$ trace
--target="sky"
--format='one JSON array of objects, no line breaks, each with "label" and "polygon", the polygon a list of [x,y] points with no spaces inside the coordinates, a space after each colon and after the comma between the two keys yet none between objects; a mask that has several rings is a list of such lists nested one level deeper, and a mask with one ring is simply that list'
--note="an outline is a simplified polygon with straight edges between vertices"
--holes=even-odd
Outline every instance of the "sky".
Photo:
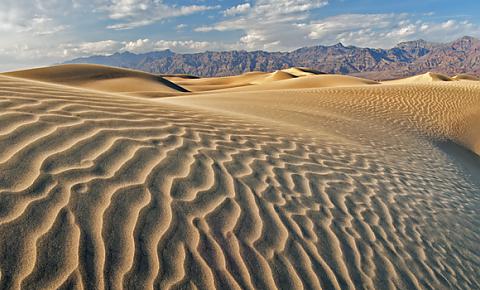
[{"label": "sky", "polygon": [[182,53],[212,50],[249,50],[290,51],[300,47],[316,45],[329,45],[337,43],[366,47],[389,48],[402,41],[421,39],[437,42],[448,42],[465,35],[480,37],[480,0],[455,1],[447,0],[276,0],[182,0],[178,1],[164,0],[0,0],[0,71],[55,64],[78,57],[93,55],[103,55],[127,51],[137,53],[168,49]]}]

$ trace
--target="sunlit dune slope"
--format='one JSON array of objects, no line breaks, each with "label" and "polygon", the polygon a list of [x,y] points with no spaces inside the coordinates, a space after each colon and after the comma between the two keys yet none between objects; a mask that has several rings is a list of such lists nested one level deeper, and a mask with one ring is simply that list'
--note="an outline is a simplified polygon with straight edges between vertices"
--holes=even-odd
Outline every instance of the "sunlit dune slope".
[{"label": "sunlit dune slope", "polygon": [[251,91],[274,90],[306,89],[332,87],[346,87],[353,86],[374,85],[380,83],[373,81],[349,76],[337,75],[330,75],[326,74],[322,75],[311,75],[299,77],[290,77],[286,78],[284,77],[273,80],[271,79],[276,76],[274,72],[269,78],[265,78],[260,82],[258,82],[251,86],[239,87],[228,89],[230,91]]},{"label": "sunlit dune slope", "polygon": [[7,73],[4,75],[60,84],[64,85],[75,86],[109,92],[119,92],[139,94],[143,91],[154,91],[158,94],[171,95],[189,91],[188,90],[160,76],[127,69],[88,64],[82,65],[74,64],[76,65],[63,65],[13,72]]},{"label": "sunlit dune slope", "polygon": [[[190,104],[212,109],[227,110],[232,112],[250,114],[279,121],[284,118],[288,118],[285,122],[291,124],[298,124],[302,126],[317,126],[317,122],[310,122],[312,118],[335,114],[343,118],[355,118],[365,120],[374,120],[386,126],[394,126],[402,130],[418,133],[422,136],[436,140],[452,140],[480,155],[480,83],[468,82],[455,82],[428,84],[395,84],[367,85],[360,79],[353,79],[353,82],[346,81],[344,76],[332,76],[333,81],[329,80],[329,75],[311,77],[324,79],[327,84],[325,88],[315,89],[309,88],[309,84],[321,86],[322,81],[312,80],[308,77],[278,82],[274,84],[252,86],[227,90],[225,94],[217,93],[203,96],[199,98],[186,96],[168,100],[172,102]],[[332,82],[346,87],[333,88]],[[291,112],[296,114],[289,114],[284,112]],[[356,83],[361,85],[351,86]],[[254,90],[256,86],[260,89]]]},{"label": "sunlit dune slope", "polygon": [[387,81],[384,83],[399,83],[397,84],[403,83],[408,84],[423,83],[452,81],[452,78],[442,74],[430,72],[428,72],[428,73],[397,80]]},{"label": "sunlit dune slope", "polygon": [[269,74],[265,77],[254,82],[252,83],[254,84],[270,82],[275,81],[291,79],[298,77],[294,75],[284,71],[276,71],[274,72]]}]

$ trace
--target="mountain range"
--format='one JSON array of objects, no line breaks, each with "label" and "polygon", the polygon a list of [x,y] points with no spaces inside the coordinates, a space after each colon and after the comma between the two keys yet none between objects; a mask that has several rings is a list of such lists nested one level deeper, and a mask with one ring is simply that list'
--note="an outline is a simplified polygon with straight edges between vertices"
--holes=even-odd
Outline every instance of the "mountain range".
[{"label": "mountain range", "polygon": [[370,48],[365,48],[353,46],[345,46],[340,43],[329,46],[322,45],[302,48],[289,52],[245,51],[210,51],[199,53],[182,54],[167,50],[137,54],[129,52],[117,53],[105,56],[99,55],[74,59],[65,63],[83,63],[107,65],[128,68],[161,74],[186,74],[205,77],[235,75],[252,71],[273,71],[291,67],[307,67],[327,73],[344,74],[366,77],[372,79],[383,80],[410,76],[430,71],[450,75],[465,73],[480,75],[480,40],[469,35],[448,43],[437,43],[419,40],[403,42],[390,49]]}]

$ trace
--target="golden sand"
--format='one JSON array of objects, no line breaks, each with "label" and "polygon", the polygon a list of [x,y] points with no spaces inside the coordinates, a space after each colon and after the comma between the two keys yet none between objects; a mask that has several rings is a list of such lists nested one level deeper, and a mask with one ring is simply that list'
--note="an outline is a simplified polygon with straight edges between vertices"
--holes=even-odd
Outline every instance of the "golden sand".
[{"label": "golden sand", "polygon": [[0,289],[395,289],[479,289],[480,189],[480,81],[438,77],[432,74],[414,79],[382,83],[345,76],[324,75],[304,68],[295,68],[272,73],[252,73],[233,77],[198,79],[185,76],[158,76],[127,70],[97,66],[73,65],[10,73],[0,77]]}]

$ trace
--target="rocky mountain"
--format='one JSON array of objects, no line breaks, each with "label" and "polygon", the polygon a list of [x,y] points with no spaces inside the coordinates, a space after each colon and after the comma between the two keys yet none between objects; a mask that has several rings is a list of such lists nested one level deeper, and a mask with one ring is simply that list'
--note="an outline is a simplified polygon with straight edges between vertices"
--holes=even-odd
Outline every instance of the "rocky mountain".
[{"label": "rocky mountain", "polygon": [[296,66],[308,67],[328,73],[337,73],[361,76],[379,80],[410,76],[431,71],[451,75],[461,73],[480,75],[480,39],[466,36],[449,43],[435,43],[419,40],[400,43],[393,48],[387,49],[364,48],[352,46],[345,46],[340,43],[330,46],[317,46],[301,48],[291,52],[243,51],[234,51],[208,52],[188,54],[179,54],[169,50],[139,54],[127,52],[104,56],[93,56],[71,60],[66,63],[87,63],[108,65],[136,69],[154,73],[167,74],[190,74],[204,77],[233,75],[251,71],[271,71]]}]

